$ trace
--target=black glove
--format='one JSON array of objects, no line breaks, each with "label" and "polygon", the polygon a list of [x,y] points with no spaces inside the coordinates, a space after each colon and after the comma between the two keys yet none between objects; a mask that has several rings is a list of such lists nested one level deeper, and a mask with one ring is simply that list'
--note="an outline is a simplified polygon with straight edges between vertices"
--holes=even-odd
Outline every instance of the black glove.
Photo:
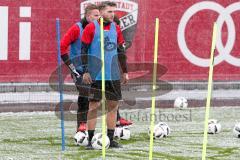
[{"label": "black glove", "polygon": [[118,48],[118,52],[126,52],[127,49],[131,47],[132,43],[128,41],[126,41],[126,42],[120,45],[119,44],[117,50]]},{"label": "black glove", "polygon": [[74,83],[80,82],[82,81],[82,77],[79,72],[78,72],[73,64],[69,58],[68,54],[66,53],[62,55],[61,56],[61,57],[64,62],[68,67],[71,73],[71,75],[73,79]]},{"label": "black glove", "polygon": [[68,64],[69,70],[70,68],[71,73],[74,83],[77,83],[78,81],[82,81],[82,76],[81,75],[76,69],[72,63],[69,65]]}]

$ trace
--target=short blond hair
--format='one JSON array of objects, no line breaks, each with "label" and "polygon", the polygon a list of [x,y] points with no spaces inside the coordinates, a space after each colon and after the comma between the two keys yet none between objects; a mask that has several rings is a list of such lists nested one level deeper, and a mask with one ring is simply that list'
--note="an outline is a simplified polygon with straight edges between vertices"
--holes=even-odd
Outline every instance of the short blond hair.
[{"label": "short blond hair", "polygon": [[87,5],[87,7],[85,9],[84,16],[85,16],[90,13],[88,12],[92,12],[91,11],[96,9],[99,10],[99,7],[97,5],[93,4],[91,4]]}]

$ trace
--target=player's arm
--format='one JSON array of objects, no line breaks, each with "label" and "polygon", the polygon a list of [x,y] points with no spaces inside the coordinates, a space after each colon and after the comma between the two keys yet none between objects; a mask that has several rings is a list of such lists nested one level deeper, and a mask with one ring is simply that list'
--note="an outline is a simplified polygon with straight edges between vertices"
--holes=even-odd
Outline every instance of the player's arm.
[{"label": "player's arm", "polygon": [[127,47],[122,33],[119,26],[117,25],[116,27],[117,31],[117,35],[118,49],[117,47],[118,55],[118,59],[120,64],[121,70],[122,68],[123,76],[122,74],[123,79],[122,83],[125,84],[127,83],[129,78],[128,77],[127,61],[126,51]]},{"label": "player's arm", "polygon": [[83,82],[87,84],[91,84],[92,82],[92,80],[90,74],[88,72],[88,51],[91,43],[92,43],[94,35],[95,29],[95,27],[93,23],[89,23],[91,24],[88,24],[85,28],[83,32],[81,42],[82,40],[81,53],[81,58],[83,69],[84,74],[83,75]]},{"label": "player's arm", "polygon": [[73,75],[74,76],[77,78],[81,77],[80,76],[80,75],[71,61],[68,54],[68,49],[71,43],[72,43],[78,39],[80,31],[80,29],[76,24],[72,26],[66,33],[61,40],[60,46],[61,52],[61,58],[63,61],[68,67]]}]

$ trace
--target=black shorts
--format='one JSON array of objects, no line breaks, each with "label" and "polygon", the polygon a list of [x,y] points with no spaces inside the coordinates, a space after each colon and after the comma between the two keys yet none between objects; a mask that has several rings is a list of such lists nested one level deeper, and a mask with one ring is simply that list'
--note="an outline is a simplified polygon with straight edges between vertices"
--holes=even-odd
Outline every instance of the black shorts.
[{"label": "black shorts", "polygon": [[[116,80],[110,81],[112,80],[109,80],[105,81],[105,96],[107,100],[117,101],[122,99],[121,89],[121,85],[120,80]],[[90,93],[89,96],[89,101],[101,101],[102,97],[102,81],[98,80],[100,81],[94,81],[91,85]]]}]

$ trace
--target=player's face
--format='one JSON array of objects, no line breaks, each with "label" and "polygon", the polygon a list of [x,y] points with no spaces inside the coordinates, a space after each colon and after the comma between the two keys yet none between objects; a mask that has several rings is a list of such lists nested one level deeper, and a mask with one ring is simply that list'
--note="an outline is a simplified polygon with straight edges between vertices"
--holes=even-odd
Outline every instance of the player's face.
[{"label": "player's face", "polygon": [[107,6],[104,10],[101,11],[101,15],[104,19],[105,21],[109,22],[113,22],[114,18],[114,13],[116,9],[116,7]]},{"label": "player's face", "polygon": [[91,22],[95,20],[98,20],[100,16],[100,13],[98,9],[93,9],[95,10],[91,10],[87,15],[86,18],[88,22]]}]

